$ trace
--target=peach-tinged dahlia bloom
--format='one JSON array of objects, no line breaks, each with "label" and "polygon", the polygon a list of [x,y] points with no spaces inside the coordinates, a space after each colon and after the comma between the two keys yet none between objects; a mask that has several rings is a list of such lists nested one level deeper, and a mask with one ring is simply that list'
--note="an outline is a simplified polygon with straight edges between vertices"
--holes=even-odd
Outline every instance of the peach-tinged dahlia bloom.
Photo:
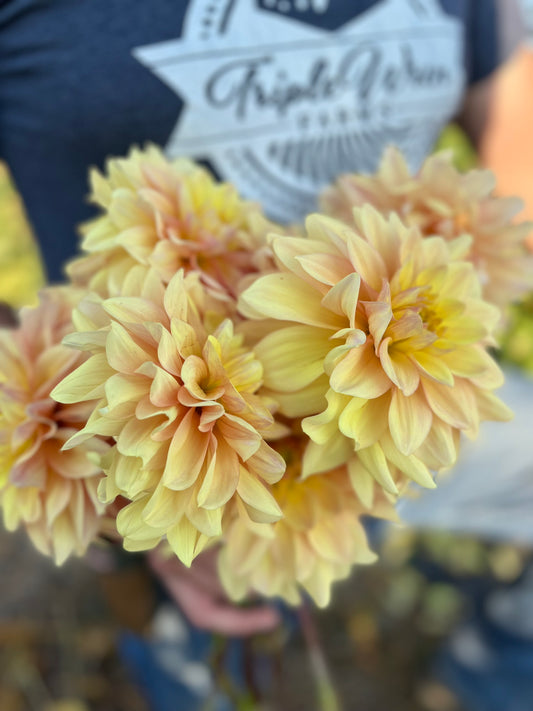
[{"label": "peach-tinged dahlia bloom", "polygon": [[69,275],[74,283],[89,287],[104,297],[119,295],[125,277],[134,265],[143,265],[146,269],[153,268],[166,284],[179,269],[199,271],[205,285],[220,297],[226,299],[235,297],[239,283],[244,276],[258,271],[267,262],[265,234],[272,227],[255,204],[244,201],[230,184],[218,183],[207,170],[186,159],[167,160],[158,148],[152,146],[144,150],[133,148],[127,158],[108,160],[105,176],[93,169],[90,176],[92,187],[91,199],[102,211],[102,215],[87,225],[81,247],[88,254],[73,261],[68,268]]},{"label": "peach-tinged dahlia bloom", "polygon": [[69,344],[91,351],[89,359],[54,390],[54,395],[61,403],[96,398],[100,399],[85,428],[67,446],[74,446],[93,434],[113,437],[116,444],[102,463],[106,476],[99,493],[106,502],[120,494],[131,502],[117,514],[117,527],[129,550],[149,549],[165,536],[178,557],[187,565],[211,541],[221,534],[226,503],[237,498],[253,521],[271,521],[280,517],[279,507],[265,485],[279,480],[284,470],[283,458],[267,445],[263,436],[275,433],[270,401],[256,394],[262,383],[262,366],[235,331],[233,323],[215,311],[222,304],[203,289],[198,274],[179,271],[165,288],[153,271],[138,282],[126,280],[123,296],[99,300],[94,296],[82,303],[74,319],[79,332],[68,339]]},{"label": "peach-tinged dahlia bloom", "polygon": [[50,392],[60,380],[83,362],[86,356],[61,344],[62,337],[72,330],[71,312],[81,293],[67,288],[48,288],[41,292],[39,306],[21,311],[20,326],[12,330],[0,330],[0,501],[7,530],[15,530],[20,524],[24,525],[35,546],[60,564],[71,554],[82,555],[98,532],[100,519],[106,507],[98,501],[97,490],[102,473],[96,461],[107,449],[106,443],[99,438],[68,453],[61,450],[65,442],[85,425],[93,407],[91,402],[60,405],[51,398]]},{"label": "peach-tinged dahlia bloom", "polygon": [[272,524],[259,524],[248,521],[243,516],[235,516],[228,525],[219,559],[219,576],[232,599],[241,600],[252,591],[270,597],[276,596],[285,599],[289,604],[298,605],[301,601],[301,589],[305,590],[321,608],[327,606],[330,600],[332,583],[348,576],[354,565],[373,563],[377,557],[369,548],[361,516],[370,515],[395,519],[394,508],[384,495],[380,494],[368,510],[353,491],[346,466],[301,480],[301,451],[304,445],[303,438],[291,437],[274,444],[287,460],[287,470],[282,479],[270,488],[283,513],[283,519]]},{"label": "peach-tinged dahlia bloom", "polygon": [[452,465],[456,457],[459,431],[475,434],[481,419],[508,419],[508,410],[491,392],[502,383],[502,373],[485,350],[499,317],[499,310],[481,298],[481,285],[472,264],[458,259],[469,246],[468,236],[449,243],[440,237],[423,237],[417,228],[407,228],[395,214],[389,220],[369,206],[354,211],[354,229],[328,217],[312,216],[307,220],[308,239],[272,237],[272,249],[279,263],[279,273],[261,276],[241,296],[240,308],[247,316],[287,322],[264,337],[254,349],[264,368],[264,385],[279,402],[281,414],[304,417],[303,428],[312,440],[304,455],[303,476],[328,470],[349,461],[356,451],[358,464],[388,491],[398,493],[398,471],[425,486],[434,486],[430,471]]},{"label": "peach-tinged dahlia bloom", "polygon": [[495,186],[494,174],[487,170],[477,170],[461,173],[453,166],[451,153],[444,152],[428,157],[417,174],[411,173],[404,158],[398,149],[390,147],[385,153],[376,175],[349,174],[340,177],[336,183],[324,191],[321,198],[321,208],[327,214],[352,224],[352,209],[369,203],[386,215],[393,211],[397,212],[406,224],[418,226],[424,235],[439,235],[449,240],[465,234],[471,235],[471,246],[465,257],[473,262],[481,278],[484,298],[502,307],[520,298],[533,289],[533,258],[527,249],[526,240],[532,228],[531,223],[514,223],[513,219],[523,206],[519,199],[510,197],[496,197],[493,193]]}]

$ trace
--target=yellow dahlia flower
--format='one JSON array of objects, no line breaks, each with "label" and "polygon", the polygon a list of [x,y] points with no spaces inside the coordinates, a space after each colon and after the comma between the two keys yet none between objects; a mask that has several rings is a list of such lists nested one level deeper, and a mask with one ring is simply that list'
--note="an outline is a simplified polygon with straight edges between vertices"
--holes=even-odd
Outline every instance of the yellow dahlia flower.
[{"label": "yellow dahlia flower", "polygon": [[70,554],[82,555],[98,532],[100,519],[105,507],[97,499],[97,489],[102,473],[96,462],[108,447],[104,441],[97,439],[72,451],[62,452],[63,444],[86,423],[92,409],[91,402],[59,405],[49,395],[60,379],[83,363],[84,355],[62,345],[60,340],[72,329],[71,310],[80,297],[80,292],[64,288],[50,288],[42,291],[38,307],[22,310],[20,324],[15,330],[0,330],[0,501],[7,530],[15,530],[20,524],[24,525],[35,546],[42,552],[55,558],[56,563],[61,564]]},{"label": "yellow dahlia flower", "polygon": [[303,476],[341,466],[357,453],[357,463],[390,493],[398,493],[397,471],[425,486],[434,486],[430,471],[452,465],[456,457],[459,431],[475,434],[481,419],[508,419],[508,410],[491,392],[502,383],[502,373],[485,350],[499,317],[499,310],[481,299],[481,285],[472,264],[458,259],[469,247],[468,236],[449,242],[440,237],[423,237],[417,228],[407,228],[395,214],[389,220],[369,206],[354,210],[354,229],[328,217],[312,216],[307,221],[308,239],[272,236],[272,249],[279,262],[279,273],[259,277],[241,296],[240,308],[247,316],[288,322],[264,337],[254,349],[264,368],[264,384],[279,403],[281,414],[304,417],[303,428],[313,441],[304,453]]},{"label": "yellow dahlia flower", "polygon": [[167,160],[158,148],[152,146],[145,150],[132,149],[127,158],[108,160],[106,176],[93,169],[90,176],[92,187],[91,199],[104,213],[86,226],[81,247],[88,254],[73,261],[66,270],[74,283],[89,287],[103,296],[120,294],[125,277],[134,265],[143,265],[146,269],[153,268],[166,284],[179,269],[199,271],[206,286],[222,298],[234,297],[243,276],[257,271],[262,265],[266,233],[271,227],[255,204],[243,201],[231,184],[217,183],[207,170],[186,159]]},{"label": "yellow dahlia flower", "polygon": [[82,303],[74,319],[79,332],[68,338],[69,344],[91,351],[89,359],[55,388],[53,396],[63,403],[96,398],[100,399],[85,428],[68,443],[71,447],[94,435],[112,436],[117,443],[102,463],[106,476],[99,493],[108,502],[119,494],[132,502],[119,512],[116,524],[128,550],[149,549],[165,536],[178,557],[187,565],[207,544],[221,534],[226,502],[237,498],[254,521],[272,521],[281,516],[278,505],[263,483],[277,482],[284,470],[283,458],[267,445],[263,436],[273,432],[272,404],[257,394],[262,382],[262,366],[234,329],[233,322],[212,311],[222,304],[202,289],[199,274],[178,272],[165,288],[153,271],[140,281],[125,281],[123,296],[99,300],[94,296]]},{"label": "yellow dahlia flower", "polygon": [[408,225],[417,225],[425,236],[439,235],[449,240],[468,233],[471,237],[471,245],[465,257],[473,262],[482,280],[484,299],[503,307],[528,293],[533,287],[533,257],[528,253],[526,239],[531,230],[531,223],[513,224],[512,220],[522,207],[520,199],[495,197],[493,193],[495,185],[494,175],[489,170],[475,170],[462,174],[453,167],[451,153],[444,152],[428,157],[417,174],[412,175],[403,156],[398,149],[390,147],[385,153],[376,175],[344,175],[321,195],[321,207],[325,213],[352,224],[352,207],[370,203],[385,215],[395,210]]},{"label": "yellow dahlia flower", "polygon": [[235,516],[228,525],[219,559],[219,575],[228,593],[234,600],[241,600],[252,590],[268,597],[275,596],[285,599],[289,604],[299,605],[302,587],[322,608],[329,604],[333,582],[347,577],[355,564],[370,564],[378,558],[369,548],[361,516],[370,514],[395,520],[394,508],[383,494],[374,501],[370,510],[366,509],[352,490],[346,466],[302,480],[300,476],[303,438],[291,437],[274,444],[287,460],[287,470],[282,479],[270,488],[284,516],[281,520],[270,525],[253,523],[240,516]]}]

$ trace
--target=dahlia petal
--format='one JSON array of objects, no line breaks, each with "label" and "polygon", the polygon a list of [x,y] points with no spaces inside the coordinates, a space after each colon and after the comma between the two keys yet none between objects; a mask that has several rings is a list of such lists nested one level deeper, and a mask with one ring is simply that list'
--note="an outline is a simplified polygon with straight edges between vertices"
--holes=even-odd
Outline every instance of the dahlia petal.
[{"label": "dahlia petal", "polygon": [[152,359],[151,355],[143,348],[137,344],[125,328],[116,322],[112,322],[110,328],[106,343],[106,354],[109,365],[117,372],[125,374],[132,374],[146,361]]},{"label": "dahlia petal", "polygon": [[410,355],[412,360],[425,376],[445,385],[453,386],[454,382],[453,374],[443,358],[439,355],[430,352],[416,351]]},{"label": "dahlia petal", "polygon": [[201,355],[201,350],[198,341],[197,333],[191,324],[176,319],[172,319],[171,324],[171,333],[178,350],[179,355],[184,359],[192,355],[200,357]]},{"label": "dahlia petal", "polygon": [[179,491],[186,489],[194,483],[204,465],[208,445],[211,437],[210,433],[203,433],[199,431],[195,423],[197,416],[194,410],[190,410],[185,416],[177,428],[170,445],[167,457],[167,462],[162,479],[164,485],[171,489]]},{"label": "dahlia petal", "polygon": [[167,539],[173,551],[184,565],[190,567],[194,559],[206,546],[209,541],[208,537],[202,534],[189,522],[187,518],[183,517],[180,521],[169,529],[167,535]]},{"label": "dahlia petal", "polygon": [[209,373],[208,368],[203,359],[195,355],[190,355],[185,360],[181,372],[181,377],[185,387],[193,397],[199,400],[212,400],[211,396],[207,394],[201,384],[206,383]]},{"label": "dahlia petal", "polygon": [[[451,467],[455,462],[457,458],[457,446],[451,426],[434,416],[431,428],[425,440],[417,452],[417,457],[431,466],[436,469]],[[430,460],[435,460],[436,464],[433,466]]]},{"label": "dahlia petal", "polygon": [[286,328],[282,328],[266,336],[254,349],[257,357],[263,364],[264,370],[264,383],[266,387],[285,392],[294,392],[307,386],[319,377],[323,372],[323,361],[330,347],[328,340],[323,331],[307,326],[291,326]]},{"label": "dahlia petal", "polygon": [[385,294],[382,296],[388,297],[385,301],[369,302],[364,302],[364,306],[368,319],[369,332],[373,337],[375,348],[379,348],[382,339],[392,319],[393,315],[390,300],[390,288],[387,283]]},{"label": "dahlia petal", "polygon": [[388,396],[383,396],[374,400],[364,400],[357,398],[352,398],[348,403],[340,415],[338,425],[341,432],[346,436],[354,440],[355,451],[370,446],[380,439],[387,426],[387,418],[390,400]]},{"label": "dahlia petal", "polygon": [[342,318],[321,308],[321,295],[310,285],[295,275],[288,273],[269,274],[259,278],[242,294],[239,300],[239,308],[245,316],[251,311],[252,315],[259,314],[264,317],[287,321],[292,321],[318,327],[337,330],[344,325]]},{"label": "dahlia petal", "polygon": [[73,552],[74,544],[76,537],[71,523],[68,516],[64,514],[58,517],[54,522],[52,526],[52,531],[54,558],[57,565],[62,565]]},{"label": "dahlia petal", "polygon": [[328,442],[327,445],[319,445],[312,441],[307,444],[302,462],[302,479],[331,470],[347,462],[353,455],[353,446],[351,442],[338,431]]},{"label": "dahlia petal", "polygon": [[151,439],[151,434],[153,427],[152,423],[148,421],[140,421],[136,419],[128,419],[116,439],[118,452],[123,455],[135,457],[140,457],[145,464],[155,453],[159,447],[158,443]]},{"label": "dahlia petal", "polygon": [[391,384],[388,376],[381,367],[380,360],[375,356],[371,342],[367,341],[364,345],[352,349],[339,360],[332,373],[330,379],[331,388],[336,392],[364,399],[373,399],[381,396],[389,389]]},{"label": "dahlia petal", "polygon": [[145,533],[145,537],[137,539],[130,537],[124,537],[123,546],[125,551],[134,553],[137,552],[142,552],[151,550],[157,546],[161,541],[161,534],[151,538],[146,531]]},{"label": "dahlia petal", "polygon": [[[312,248],[309,240],[302,240],[304,244],[305,253],[295,259],[300,265],[305,273],[315,279],[318,283],[333,286],[350,274],[352,269],[348,260],[342,256],[334,253],[331,254],[325,253],[323,242],[317,247],[315,253],[309,253]],[[291,243],[294,239],[295,238],[291,238]],[[290,271],[296,271],[294,268]]]},{"label": "dahlia petal", "polygon": [[383,280],[388,276],[386,267],[382,257],[368,242],[354,233],[351,233],[347,242],[349,255],[350,260],[355,270],[360,276],[362,280],[378,293],[381,289]]},{"label": "dahlia petal", "polygon": [[[503,385],[503,375],[493,359],[482,346],[470,346],[459,349],[451,353],[442,353],[442,359],[454,374],[462,377],[474,379],[478,377],[485,383],[485,377],[488,376],[487,381],[483,386],[491,389]],[[491,383],[494,378],[494,384]]]},{"label": "dahlia petal", "polygon": [[279,519],[282,515],[281,509],[274,498],[269,492],[267,488],[256,479],[250,475],[246,469],[241,466],[238,486],[237,491],[244,503],[263,513],[269,521],[274,521]]},{"label": "dahlia petal", "polygon": [[157,408],[174,407],[177,403],[179,386],[175,377],[163,369],[158,367],[150,388],[150,400]]},{"label": "dahlia petal", "polygon": [[44,522],[41,520],[26,526],[26,530],[31,541],[37,551],[46,556],[52,556],[53,552],[52,551],[49,531],[48,531]]},{"label": "dahlia petal", "polygon": [[[309,577],[301,581],[301,584],[314,601],[318,608],[326,608],[329,604],[331,600],[331,581],[326,572],[322,571],[322,567],[318,563]],[[349,570],[349,566],[347,566],[346,576]],[[338,579],[345,577],[341,575]]]},{"label": "dahlia petal", "polygon": [[149,526],[155,529],[164,530],[177,523],[185,513],[190,496],[188,492],[176,492],[168,489],[163,484],[159,483],[154,490],[142,511],[142,520]]},{"label": "dahlia petal", "polygon": [[339,531],[335,521],[325,519],[319,522],[309,533],[309,540],[314,549],[320,556],[325,558],[334,562],[342,562],[346,557],[346,549],[347,537],[339,536]]},{"label": "dahlia petal", "polygon": [[39,387],[35,393],[35,397],[39,397],[42,394],[46,396],[60,380],[72,370],[80,362],[80,355],[75,351],[71,351],[67,349],[61,344],[56,344],[40,354],[34,366],[36,380],[40,383]]},{"label": "dahlia petal", "polygon": [[398,494],[398,489],[393,479],[383,450],[379,443],[378,443],[364,449],[359,450],[358,455],[362,464],[365,468],[387,492],[395,495]]},{"label": "dahlia petal", "polygon": [[479,390],[475,393],[480,419],[484,420],[505,421],[509,421],[513,419],[514,415],[512,411],[496,396],[491,392]]},{"label": "dahlia petal", "polygon": [[435,488],[435,483],[428,469],[424,463],[414,455],[407,456],[401,453],[396,447],[392,440],[386,437],[382,442],[382,448],[384,453],[388,460],[407,476],[421,486],[428,488]]},{"label": "dahlia petal", "polygon": [[48,463],[48,468],[66,479],[84,479],[92,477],[99,473],[99,468],[88,456],[88,452],[84,449],[76,449],[64,451],[51,447],[46,453],[46,459]]},{"label": "dahlia petal", "polygon": [[223,506],[233,495],[236,490],[239,479],[239,460],[235,451],[223,441],[219,440],[210,445],[213,450],[210,454],[210,459],[200,488],[197,497],[197,505],[210,510]]},{"label": "dahlia petal", "polygon": [[45,502],[45,506],[46,520],[49,526],[53,523],[60,513],[68,506],[72,488],[70,481],[54,481],[54,485],[50,486],[49,492]]},{"label": "dahlia petal", "polygon": [[482,341],[487,337],[489,330],[491,324],[495,324],[498,319],[494,317],[495,308],[491,306],[489,312],[482,308],[477,308],[474,310],[471,305],[468,315],[454,319],[447,327],[445,331],[445,338],[452,343],[460,345],[470,345]]},{"label": "dahlia petal", "polygon": [[157,338],[158,344],[158,349],[157,353],[158,361],[165,370],[172,375],[177,376],[181,373],[182,360],[180,356],[174,340],[170,332],[160,324],[157,324],[158,330]]},{"label": "dahlia petal", "polygon": [[81,401],[100,399],[104,394],[104,382],[114,373],[109,365],[105,354],[96,354],[83,363],[74,371],[65,377],[51,392],[51,397],[59,402],[70,403],[75,403]]},{"label": "dahlia petal", "polygon": [[476,401],[472,387],[464,380],[456,378],[453,388],[425,379],[421,381],[429,406],[438,417],[453,427],[460,429],[468,429],[478,425],[478,415]]},{"label": "dahlia petal", "polygon": [[28,453],[25,453],[27,458],[19,457],[13,464],[9,477],[10,482],[18,486],[44,488],[46,481],[48,470],[48,466],[43,451],[39,451],[35,454],[32,453],[28,458]]},{"label": "dahlia petal", "polygon": [[352,486],[356,494],[366,508],[371,510],[374,503],[375,480],[361,462],[357,456],[353,456],[348,462],[348,472]]},{"label": "dahlia petal", "polygon": [[189,520],[198,530],[202,534],[211,539],[218,537],[222,534],[222,508],[208,509],[201,507],[195,505],[192,498],[188,505],[187,516]]},{"label": "dahlia petal", "polygon": [[413,394],[418,387],[420,380],[419,371],[412,362],[409,356],[397,350],[391,342],[391,338],[385,338],[382,342],[379,349],[379,360],[385,374],[403,393],[407,397]]},{"label": "dahlia petal", "polygon": [[116,321],[121,323],[132,324],[141,324],[145,322],[168,323],[168,318],[161,307],[143,298],[130,296],[121,296],[106,299],[102,305],[108,315]]},{"label": "dahlia petal", "polygon": [[269,484],[273,484],[280,480],[286,468],[285,462],[282,456],[268,445],[265,441],[261,441],[260,445],[257,451],[248,459],[246,463],[249,470]]},{"label": "dahlia petal", "polygon": [[331,438],[337,434],[338,427],[337,422],[347,404],[350,402],[348,398],[329,389],[326,394],[327,406],[325,410],[311,417],[305,418],[302,422],[302,429],[314,442],[320,445],[326,444]]},{"label": "dahlia petal", "polygon": [[283,265],[290,271],[303,278],[305,278],[306,273],[299,261],[300,256],[308,257],[310,254],[338,256],[337,250],[327,241],[316,239],[291,236],[271,235],[269,238],[271,248],[279,262]]},{"label": "dahlia petal", "polygon": [[354,328],[361,280],[360,276],[355,273],[350,273],[334,285],[322,299],[322,305],[326,308],[341,316],[346,316],[349,322],[350,328]]},{"label": "dahlia petal", "polygon": [[245,420],[229,413],[227,413],[217,422],[217,429],[225,440],[245,463],[259,449],[261,441],[261,437],[252,425]]},{"label": "dahlia petal", "polygon": [[388,416],[389,429],[393,440],[399,451],[405,456],[409,456],[420,446],[427,436],[432,424],[432,413],[423,394],[420,390],[407,397],[398,390],[394,390],[391,401]]},{"label": "dahlia petal", "polygon": [[105,383],[105,396],[110,409],[116,408],[124,403],[132,402],[136,402],[148,392],[150,386],[149,382],[146,378],[135,375],[129,375],[121,373],[116,373],[107,379]]},{"label": "dahlia petal", "polygon": [[189,307],[189,300],[187,291],[184,284],[184,274],[182,270],[173,277],[165,289],[164,300],[164,306],[168,315],[179,320],[186,321]]},{"label": "dahlia petal", "polygon": [[296,392],[284,393],[277,391],[271,394],[278,404],[280,413],[288,417],[293,418],[305,417],[314,414],[323,410],[326,405],[325,395],[328,390],[329,383],[326,375],[323,375],[308,386]]},{"label": "dahlia petal", "polygon": [[136,535],[140,532],[146,531],[149,528],[144,521],[143,516],[143,512],[149,497],[145,496],[127,505],[118,512],[116,520],[117,528],[118,532],[125,538]]}]

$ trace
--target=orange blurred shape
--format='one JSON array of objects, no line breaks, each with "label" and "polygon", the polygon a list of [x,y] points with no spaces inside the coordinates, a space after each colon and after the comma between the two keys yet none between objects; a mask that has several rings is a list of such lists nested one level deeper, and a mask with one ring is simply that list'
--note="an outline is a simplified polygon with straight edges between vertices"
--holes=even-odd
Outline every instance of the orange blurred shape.
[{"label": "orange blurred shape", "polygon": [[[525,206],[519,218],[533,220],[533,47],[524,46],[517,51],[515,55],[497,75],[489,124],[481,148],[481,154],[484,165],[494,171],[497,178],[498,192],[503,195],[516,195],[523,199]],[[533,232],[529,238],[529,246],[533,251]]]}]

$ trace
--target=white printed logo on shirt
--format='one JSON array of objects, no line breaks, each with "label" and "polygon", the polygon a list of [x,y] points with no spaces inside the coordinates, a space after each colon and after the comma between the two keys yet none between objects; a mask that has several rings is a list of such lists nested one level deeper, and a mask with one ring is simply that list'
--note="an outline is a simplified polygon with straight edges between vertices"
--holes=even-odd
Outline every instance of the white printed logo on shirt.
[{"label": "white printed logo on shirt", "polygon": [[459,106],[464,86],[462,27],[457,19],[444,13],[437,0],[383,0],[333,32],[282,14],[291,11],[327,13],[329,0],[265,0],[264,4],[278,12],[260,8],[250,0],[190,0],[181,38],[135,49],[133,55],[175,91],[185,103],[165,150],[171,156],[183,155],[209,160],[223,179],[232,181],[246,197],[260,201],[269,216],[282,222],[293,220],[315,209],[317,192],[343,171],[373,171],[386,145],[394,142],[406,153],[413,168],[419,165],[432,146],[442,126],[453,116]]}]

